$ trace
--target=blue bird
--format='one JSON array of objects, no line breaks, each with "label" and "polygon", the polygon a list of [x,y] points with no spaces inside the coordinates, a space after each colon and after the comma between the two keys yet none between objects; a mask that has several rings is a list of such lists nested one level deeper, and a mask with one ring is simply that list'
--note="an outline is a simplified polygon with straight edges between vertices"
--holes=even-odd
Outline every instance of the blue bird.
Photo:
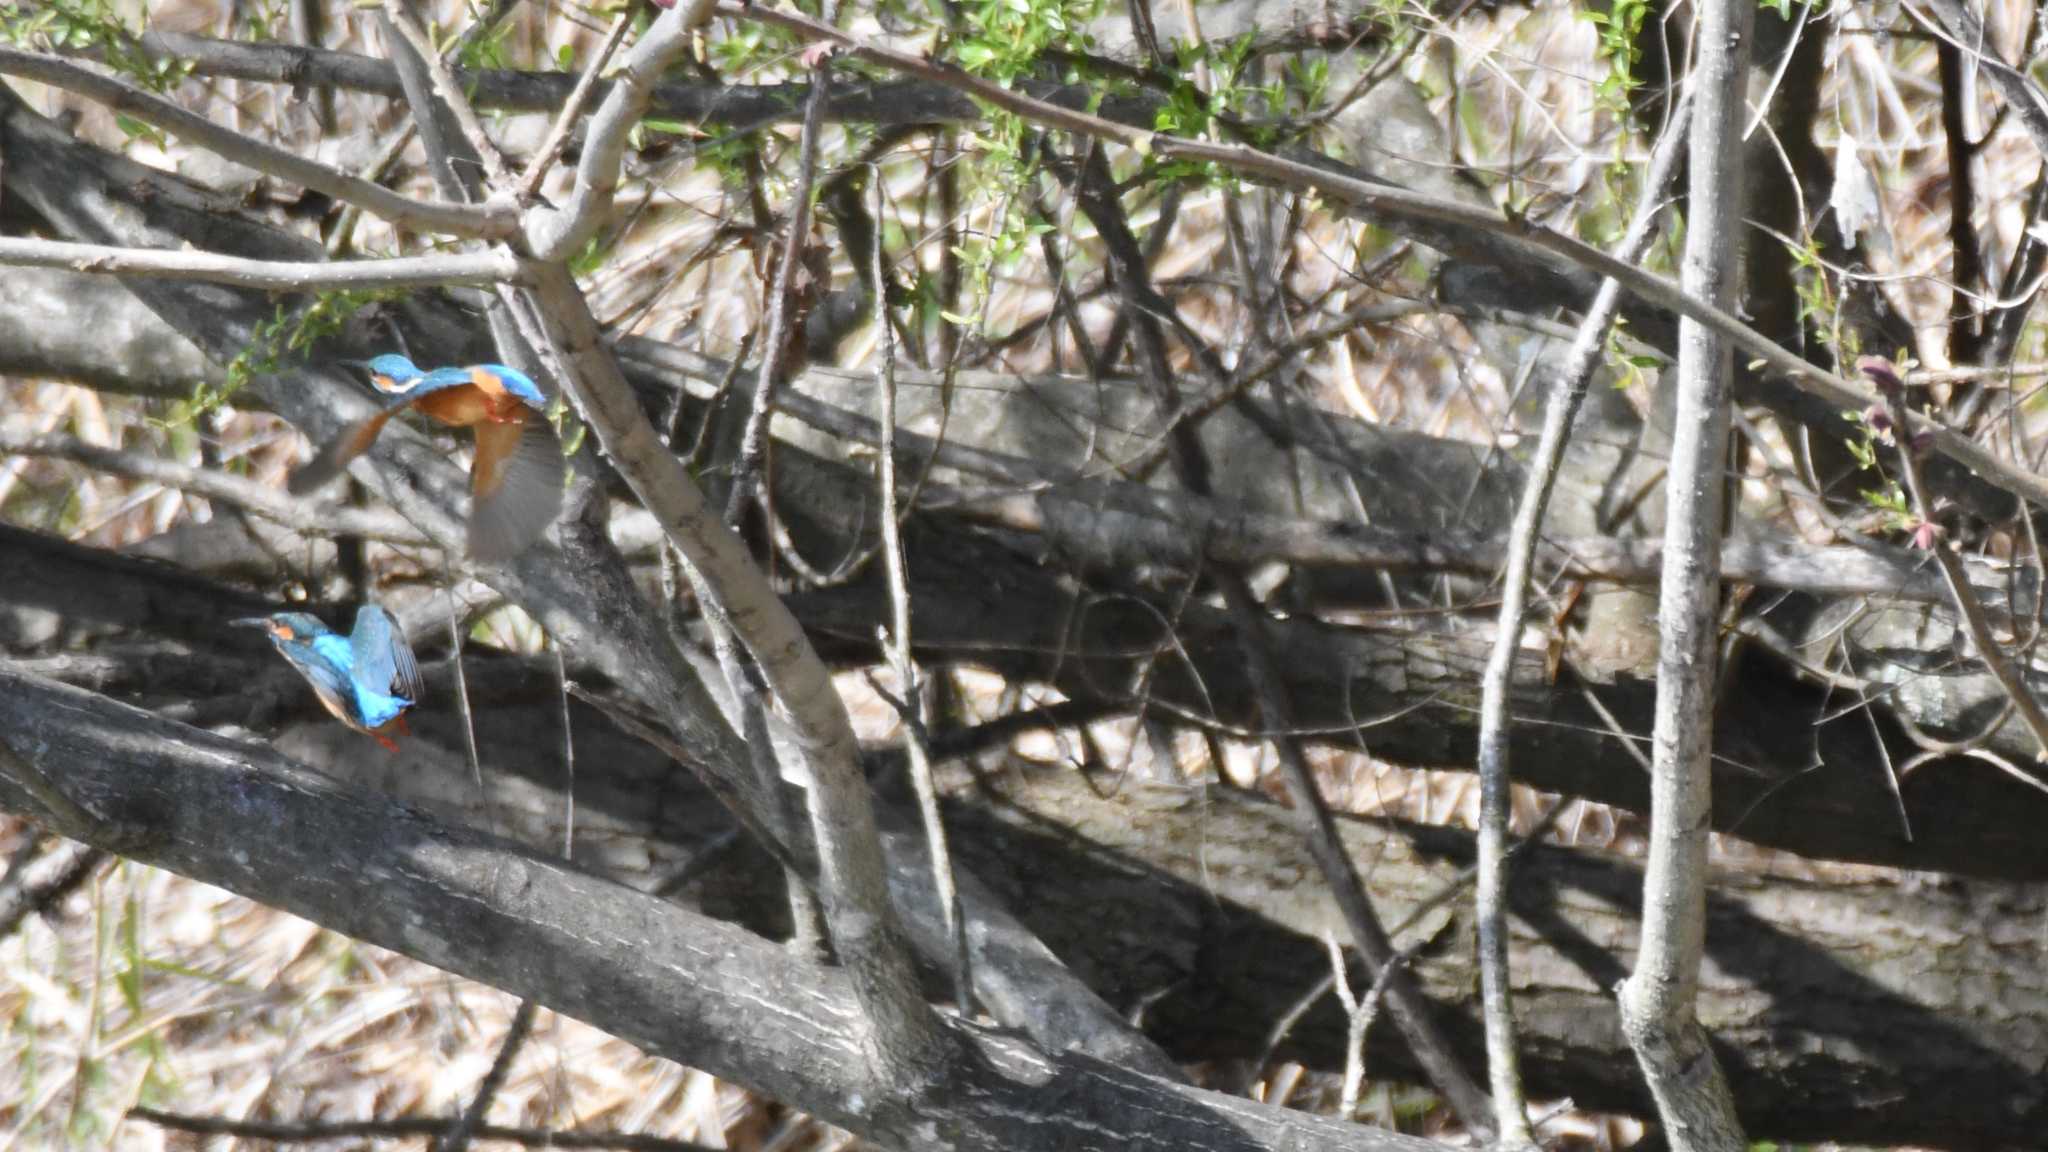
[{"label": "blue bird", "polygon": [[411,407],[447,426],[475,428],[477,445],[472,472],[473,500],[469,533],[469,554],[486,562],[511,558],[535,540],[558,515],[562,504],[564,468],[561,451],[546,413],[547,399],[531,379],[509,366],[486,364],[421,371],[403,356],[384,355],[358,365],[369,369],[373,386],[389,400],[381,411],[347,428],[290,478],[289,490],[302,495],[326,483],[373,444],[390,417]]},{"label": "blue bird", "polygon": [[333,632],[317,618],[306,613],[290,612],[233,621],[234,625],[264,629],[277,650],[306,678],[327,710],[352,729],[374,736],[385,748],[396,753],[397,745],[385,734],[390,730],[408,732],[402,715],[422,698],[422,686],[416,660],[403,634],[380,606],[366,605],[358,610],[352,633],[345,638]]}]

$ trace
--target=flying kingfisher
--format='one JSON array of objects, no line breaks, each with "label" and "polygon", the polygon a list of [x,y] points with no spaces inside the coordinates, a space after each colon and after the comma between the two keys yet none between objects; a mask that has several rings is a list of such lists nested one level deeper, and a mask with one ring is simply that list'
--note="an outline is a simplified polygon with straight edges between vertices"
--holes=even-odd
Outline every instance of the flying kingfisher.
[{"label": "flying kingfisher", "polygon": [[509,559],[534,541],[561,510],[564,472],[561,450],[546,412],[547,400],[530,378],[509,366],[486,364],[422,371],[404,356],[389,354],[348,364],[368,370],[372,384],[386,400],[383,410],[346,428],[289,478],[288,487],[295,494],[305,494],[328,482],[373,444],[387,422],[399,412],[412,407],[446,426],[475,428],[476,450],[472,473],[473,500],[468,541],[471,556],[485,562]]},{"label": "flying kingfisher", "polygon": [[416,660],[404,636],[382,608],[373,604],[359,608],[351,634],[344,639],[311,614],[292,612],[235,620],[234,625],[264,629],[275,647],[312,686],[325,708],[349,727],[372,736],[393,753],[398,747],[386,733],[392,729],[409,734],[402,715],[421,699],[422,687]]}]

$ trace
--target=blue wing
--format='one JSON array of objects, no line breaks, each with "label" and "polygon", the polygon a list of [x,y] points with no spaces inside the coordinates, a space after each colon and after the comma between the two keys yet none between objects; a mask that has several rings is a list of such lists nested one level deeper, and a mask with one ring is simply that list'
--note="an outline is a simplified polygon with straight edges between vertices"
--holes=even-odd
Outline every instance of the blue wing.
[{"label": "blue wing", "polygon": [[415,657],[403,634],[383,609],[375,604],[366,604],[359,609],[349,641],[354,672],[358,683],[376,693],[394,696],[409,702],[418,702],[423,692]]},{"label": "blue wing", "polygon": [[545,412],[548,401],[535,383],[527,376],[513,368],[494,364],[479,364],[468,366],[439,368],[424,375],[394,396],[394,403],[405,404],[412,403],[431,393],[455,387],[474,386],[489,395],[511,395],[536,412]]},{"label": "blue wing", "polygon": [[471,378],[490,391],[490,385],[477,377],[482,373],[494,377],[500,390],[515,397],[528,407],[536,411],[544,412],[548,404],[547,398],[531,378],[513,368],[496,364],[481,364],[466,370]]},{"label": "blue wing", "polygon": [[325,633],[306,643],[286,648],[285,653],[297,670],[305,677],[329,712],[350,726],[362,727],[355,688],[349,676],[346,645],[338,637]]},{"label": "blue wing", "polygon": [[444,367],[428,372],[412,382],[401,392],[392,393],[390,402],[394,408],[414,403],[426,395],[451,388],[474,385],[476,381],[472,378],[470,369],[461,367]]}]

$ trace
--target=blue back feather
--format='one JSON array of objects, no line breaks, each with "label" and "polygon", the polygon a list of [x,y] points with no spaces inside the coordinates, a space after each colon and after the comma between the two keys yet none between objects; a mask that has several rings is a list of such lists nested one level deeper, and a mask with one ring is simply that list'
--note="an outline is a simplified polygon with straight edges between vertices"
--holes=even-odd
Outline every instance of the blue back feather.
[{"label": "blue back feather", "polygon": [[303,613],[280,614],[272,619],[290,629],[290,639],[271,633],[274,645],[310,683],[326,708],[349,726],[367,731],[377,729],[397,718],[416,703],[420,695],[419,672],[408,644],[381,608],[368,604],[358,611],[355,633],[346,638],[332,632],[315,618]]}]

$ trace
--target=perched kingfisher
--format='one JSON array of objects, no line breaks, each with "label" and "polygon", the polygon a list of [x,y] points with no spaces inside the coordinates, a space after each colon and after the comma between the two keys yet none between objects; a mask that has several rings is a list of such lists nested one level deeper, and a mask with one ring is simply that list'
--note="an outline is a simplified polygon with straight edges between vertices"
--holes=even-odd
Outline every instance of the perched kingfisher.
[{"label": "perched kingfisher", "polygon": [[305,613],[289,612],[232,621],[237,626],[264,628],[276,649],[308,680],[326,709],[352,729],[369,734],[392,753],[398,750],[386,731],[408,732],[402,715],[419,701],[422,691],[418,666],[404,635],[381,607],[371,604],[358,609],[352,633],[345,638],[331,631],[318,618]]},{"label": "perched kingfisher", "polygon": [[387,401],[384,409],[346,428],[288,480],[293,493],[305,494],[328,482],[374,443],[386,423],[399,412],[412,407],[444,425],[475,428],[476,449],[472,475],[473,500],[468,543],[471,556],[484,561],[508,560],[533,542],[560,513],[564,473],[561,449],[546,414],[547,400],[532,380],[515,369],[495,364],[442,368],[424,373],[403,356],[387,354],[366,362],[348,362],[368,370],[372,384]]}]

